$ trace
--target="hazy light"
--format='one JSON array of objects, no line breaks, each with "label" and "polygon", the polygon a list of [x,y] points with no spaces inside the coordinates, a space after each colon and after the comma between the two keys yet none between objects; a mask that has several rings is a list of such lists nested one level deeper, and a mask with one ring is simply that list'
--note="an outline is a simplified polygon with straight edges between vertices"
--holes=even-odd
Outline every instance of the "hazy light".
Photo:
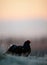
[{"label": "hazy light", "polygon": [[18,37],[16,36],[21,37],[27,37],[40,36],[46,36],[47,34],[47,24],[46,20],[41,20],[37,19],[39,20],[29,20],[17,21],[5,22],[0,22],[0,37],[1,35],[4,36],[2,35],[9,36],[15,36]]}]

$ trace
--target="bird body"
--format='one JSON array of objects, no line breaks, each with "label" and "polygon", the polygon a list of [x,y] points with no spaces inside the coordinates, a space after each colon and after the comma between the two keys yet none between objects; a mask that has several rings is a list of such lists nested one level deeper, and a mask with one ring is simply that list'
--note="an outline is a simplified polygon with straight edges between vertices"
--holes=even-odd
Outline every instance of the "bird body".
[{"label": "bird body", "polygon": [[25,41],[23,46],[19,46],[13,45],[8,49],[6,53],[9,54],[21,56],[21,55],[26,56],[27,56],[31,53],[30,42],[28,39],[27,41]]}]

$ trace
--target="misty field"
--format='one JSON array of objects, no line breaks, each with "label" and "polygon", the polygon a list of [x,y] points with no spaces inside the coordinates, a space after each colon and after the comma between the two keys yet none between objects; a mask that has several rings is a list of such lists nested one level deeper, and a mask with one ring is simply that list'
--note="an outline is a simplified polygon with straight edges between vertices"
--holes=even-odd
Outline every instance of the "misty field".
[{"label": "misty field", "polygon": [[26,57],[18,56],[6,55],[0,55],[0,65],[47,65],[47,56],[45,57],[40,57],[32,56]]}]

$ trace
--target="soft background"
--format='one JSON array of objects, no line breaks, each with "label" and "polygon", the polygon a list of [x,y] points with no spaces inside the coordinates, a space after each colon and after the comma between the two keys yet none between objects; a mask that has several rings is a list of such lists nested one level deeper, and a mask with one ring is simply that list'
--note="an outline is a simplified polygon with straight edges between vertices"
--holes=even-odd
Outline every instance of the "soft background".
[{"label": "soft background", "polygon": [[25,36],[23,37],[27,37],[30,36],[28,37],[39,36],[47,36],[47,0],[0,0],[0,36],[15,36],[20,37],[18,36],[22,37]]},{"label": "soft background", "polygon": [[[0,65],[27,65],[25,64],[30,65],[47,65],[47,0],[0,0]],[[19,45],[23,45],[23,44],[28,38],[31,42],[31,49],[32,51],[30,55],[32,55],[28,57],[24,57],[20,56],[22,57],[17,56],[16,58],[16,56],[8,55],[4,55],[1,53],[5,53],[10,46],[14,44]]]},{"label": "soft background", "polygon": [[[37,49],[41,47],[42,48],[43,46],[43,49],[47,48],[47,40],[46,42],[47,38],[47,0],[0,0],[0,40],[5,40],[3,39],[7,38],[5,39],[10,38],[8,39],[13,38],[14,39],[15,37],[15,41],[17,40],[20,42],[16,43],[18,42],[14,42],[17,44],[24,44],[22,43],[26,40],[28,39],[32,41],[32,48]],[[6,47],[7,49],[6,45],[7,47],[8,42],[4,41],[2,41],[4,42],[0,41],[1,46],[4,48]],[[43,39],[44,37],[43,41],[45,38],[45,41],[43,45],[42,43],[44,42],[40,42],[42,37]],[[37,41],[35,44],[36,39]],[[23,42],[22,42],[20,41],[24,41]],[[9,44],[10,46],[10,43]],[[41,44],[38,44],[39,43]]]}]

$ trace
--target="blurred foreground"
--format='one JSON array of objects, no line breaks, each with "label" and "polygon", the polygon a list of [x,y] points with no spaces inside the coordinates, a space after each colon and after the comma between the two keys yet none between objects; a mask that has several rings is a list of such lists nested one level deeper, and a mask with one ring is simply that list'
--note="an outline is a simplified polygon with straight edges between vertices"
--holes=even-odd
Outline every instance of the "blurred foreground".
[{"label": "blurred foreground", "polygon": [[45,57],[40,57],[32,56],[26,57],[18,56],[6,55],[0,55],[0,65],[47,65],[47,56]]}]

